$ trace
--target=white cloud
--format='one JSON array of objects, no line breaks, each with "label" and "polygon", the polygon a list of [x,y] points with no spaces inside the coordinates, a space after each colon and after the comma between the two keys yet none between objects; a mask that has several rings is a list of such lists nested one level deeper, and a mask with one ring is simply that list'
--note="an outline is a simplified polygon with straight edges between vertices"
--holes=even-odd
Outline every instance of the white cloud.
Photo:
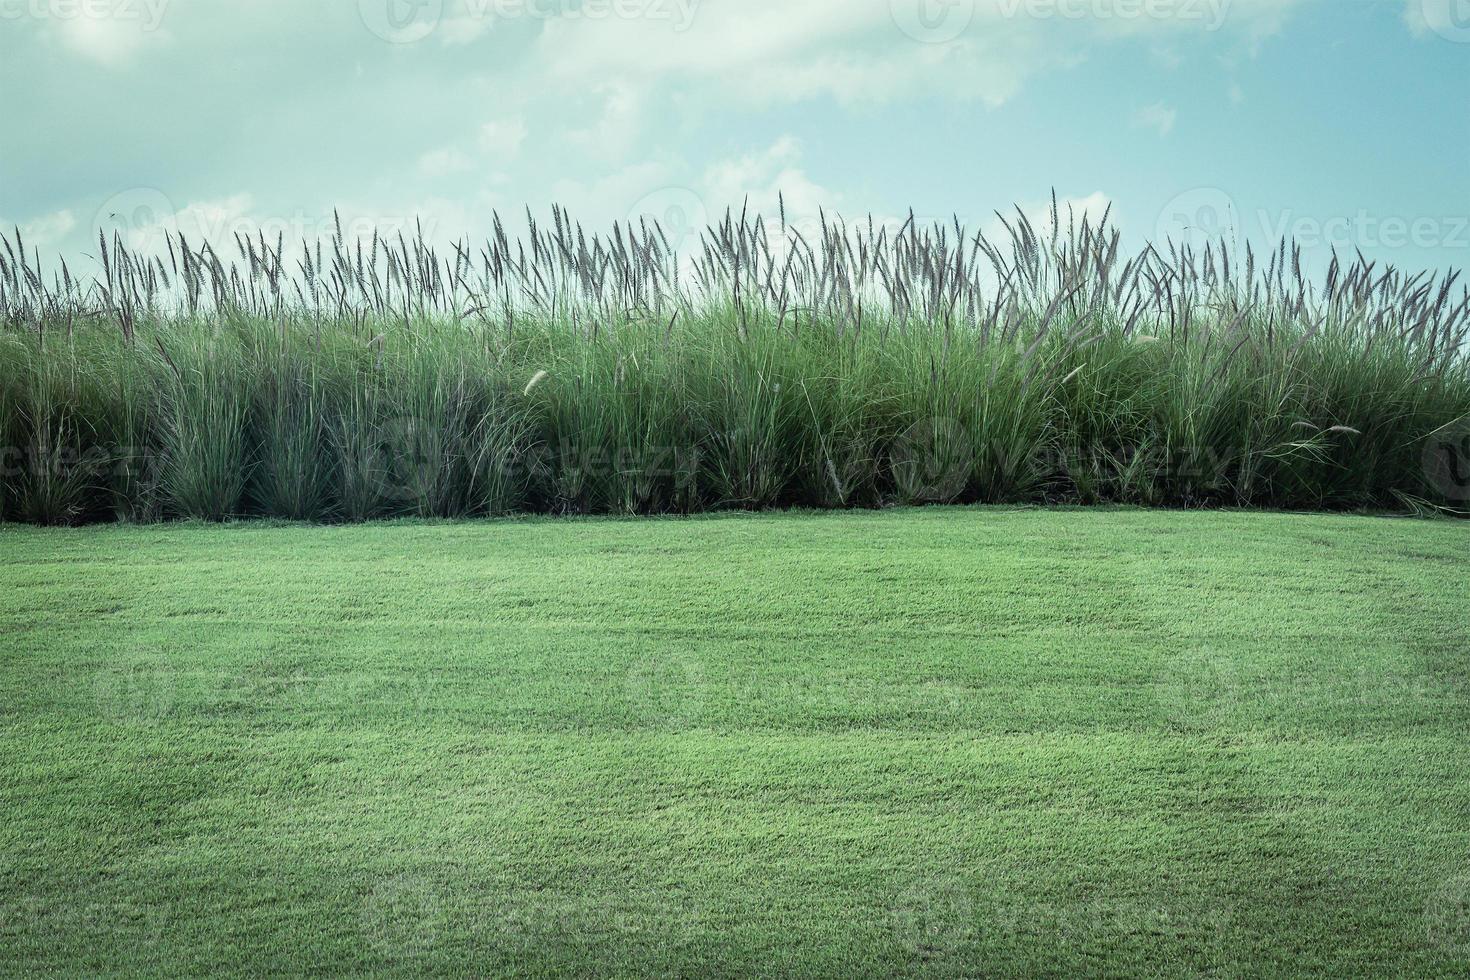
[{"label": "white cloud", "polygon": [[489,121],[482,125],[479,134],[479,148],[485,152],[500,161],[512,159],[519,155],[527,135],[527,128],[523,119],[518,116]]},{"label": "white cloud", "polygon": [[1006,242],[1011,235],[1006,229],[1006,222],[1014,229],[1017,224],[1018,213],[1023,216],[1038,236],[1049,239],[1054,230],[1065,236],[1072,225],[1080,226],[1085,219],[1096,229],[1106,214],[1109,219],[1109,227],[1115,228],[1119,225],[1118,212],[1110,195],[1100,190],[1084,196],[1058,196],[1055,206],[1057,220],[1053,222],[1053,201],[1020,205],[1004,215],[1004,222],[998,217],[992,218],[983,228],[984,235],[993,242]]},{"label": "white cloud", "polygon": [[489,32],[495,23],[492,17],[479,15],[467,9],[455,11],[441,19],[434,29],[445,46],[465,45],[473,43]]},{"label": "white cloud", "polygon": [[1160,102],[1139,109],[1133,116],[1133,125],[1138,128],[1156,129],[1160,136],[1166,136],[1171,133],[1176,123],[1178,115],[1178,111]]},{"label": "white cloud", "polygon": [[130,249],[146,254],[164,256],[167,252],[165,236],[182,234],[196,249],[207,241],[227,260],[235,255],[235,236],[253,239],[261,236],[273,244],[280,238],[289,245],[332,238],[340,221],[345,239],[370,238],[374,230],[389,236],[397,233],[412,234],[415,216],[423,215],[426,224],[448,204],[435,199],[433,210],[335,207],[310,208],[261,205],[248,192],[190,202],[175,210],[162,192],[140,189],[112,197],[99,214],[90,235],[93,241],[99,229],[110,239],[116,233]]},{"label": "white cloud", "polygon": [[418,162],[418,171],[428,178],[439,178],[469,172],[473,167],[473,163],[465,153],[455,148],[449,147],[431,151],[421,156]]},{"label": "white cloud", "polygon": [[649,84],[673,76],[683,84],[710,80],[724,93],[763,103],[830,97],[848,105],[882,103],[919,93],[998,106],[1013,97],[1029,76],[1052,67],[1079,63],[1091,40],[1152,35],[1162,44],[1173,38],[1220,29],[1256,43],[1280,30],[1288,13],[1303,0],[1192,0],[1171,5],[1174,16],[1141,16],[1155,7],[1134,3],[1028,4],[1023,0],[964,0],[945,9],[940,23],[920,16],[921,0],[746,0],[700,5],[688,30],[676,33],[666,21],[649,17],[591,20],[566,17],[547,21],[534,53],[535,61],[562,79],[630,80]]},{"label": "white cloud", "polygon": [[435,179],[458,176],[488,167],[487,179],[503,177],[503,168],[518,156],[527,134],[527,127],[520,117],[507,117],[486,122],[480,127],[473,149],[467,150],[454,145],[445,146],[425,153],[417,160],[417,171],[424,177]]},{"label": "white cloud", "polygon": [[485,195],[469,194],[450,199],[438,196],[391,196],[377,199],[372,205],[351,201],[314,207],[259,204],[250,194],[241,193],[222,198],[191,202],[172,214],[163,214],[147,226],[133,228],[132,244],[145,252],[163,250],[162,231],[183,233],[196,247],[206,240],[223,254],[234,254],[236,235],[252,239],[260,237],[273,244],[280,236],[288,246],[332,239],[340,225],[344,241],[369,241],[375,233],[389,239],[401,233],[406,239],[415,236],[420,226],[429,242],[443,247],[455,239],[480,232],[484,226],[480,207]]},{"label": "white cloud", "polygon": [[70,16],[53,16],[49,22],[66,49],[103,67],[118,68],[132,63],[145,46],[167,43],[169,36],[161,27],[167,0],[151,0],[145,3],[140,0],[138,4],[97,13],[88,11],[85,4]]},{"label": "white cloud", "polygon": [[799,5],[777,0],[746,0],[739,4],[707,4],[699,7],[688,31],[676,34],[666,22],[631,18],[598,22],[562,18],[547,22],[537,49],[538,60],[560,77],[650,81],[665,76],[717,81],[723,91],[758,101],[790,101],[825,95],[847,103],[882,102],[911,92],[926,81],[952,96],[997,102],[1015,92],[1009,45],[982,30],[938,44],[925,44],[905,34],[895,22],[887,0],[807,0]]},{"label": "white cloud", "polygon": [[642,97],[632,85],[615,83],[604,87],[601,91],[603,102],[600,114],[596,121],[588,127],[568,130],[565,135],[569,141],[602,157],[622,158],[635,146],[642,122]]},{"label": "white cloud", "polygon": [[722,214],[725,207],[738,211],[748,203],[749,213],[764,215],[769,223],[779,222],[780,204],[784,200],[788,222],[804,226],[817,220],[822,209],[832,214],[842,203],[837,194],[810,178],[802,168],[800,144],[793,138],[787,135],[762,151],[718,162],[708,168],[701,183],[702,194],[710,210]]},{"label": "white cloud", "polygon": [[0,219],[0,234],[9,235],[14,227],[18,227],[23,238],[23,243],[28,253],[34,248],[39,248],[45,251],[51,250],[65,240],[66,236],[78,226],[73,212],[68,208],[20,223]]},{"label": "white cloud", "polygon": [[1287,21],[1296,8],[1304,5],[1309,0],[1212,0],[1221,10],[1221,27],[1226,30],[1235,30],[1241,32],[1249,42],[1252,51],[1256,50],[1264,41],[1281,33]]},{"label": "white cloud", "polygon": [[[249,194],[241,193],[223,198],[192,202],[178,209],[163,191],[151,188],[134,188],[109,197],[96,212],[84,240],[89,248],[100,235],[110,240],[119,239],[130,250],[147,255],[164,255],[167,251],[166,236],[184,234],[194,248],[208,241],[218,249],[233,249],[233,237],[236,232],[254,235],[262,225],[250,217],[253,200]],[[293,230],[282,228],[288,240],[299,237]],[[274,241],[276,234],[273,229],[268,236]]]},{"label": "white cloud", "polygon": [[551,199],[566,207],[573,218],[604,231],[615,221],[637,223],[642,217],[659,221],[675,249],[692,252],[706,227],[721,220],[727,207],[737,213],[745,206],[750,217],[763,215],[774,232],[779,223],[780,203],[784,198],[787,221],[810,235],[823,208],[831,217],[842,204],[841,197],[812,178],[802,167],[800,145],[792,137],[783,137],[764,149],[716,162],[697,173],[670,161],[648,161],[634,164],[588,182],[565,179],[554,182]]},{"label": "white cloud", "polygon": [[544,207],[554,202],[566,207],[573,218],[600,229],[608,228],[613,221],[624,221],[640,213],[639,203],[655,199],[662,199],[682,190],[687,183],[676,168],[664,161],[644,161],[606,174],[590,181],[559,179],[552,183],[550,200],[543,202],[515,202],[532,204],[533,209],[539,204]]}]

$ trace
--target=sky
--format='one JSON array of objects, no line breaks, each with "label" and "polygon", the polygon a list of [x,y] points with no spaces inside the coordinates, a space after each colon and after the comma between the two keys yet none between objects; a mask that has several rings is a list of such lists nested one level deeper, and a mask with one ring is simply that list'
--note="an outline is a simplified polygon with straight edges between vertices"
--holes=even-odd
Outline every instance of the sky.
[{"label": "sky", "polygon": [[64,254],[86,269],[100,229],[144,248],[159,247],[164,228],[226,244],[236,231],[310,239],[330,233],[336,208],[349,234],[415,227],[437,241],[484,237],[495,209],[518,227],[527,206],[544,218],[555,201],[594,228],[652,214],[686,247],[729,207],[774,215],[780,193],[793,223],[813,222],[822,210],[852,219],[916,217],[996,230],[995,212],[1019,208],[1040,219],[1053,192],[1080,213],[1110,212],[1130,248],[1166,238],[1200,244],[1209,236],[1266,247],[1289,235],[1317,262],[1335,249],[1416,270],[1470,266],[1470,0],[255,0],[0,0],[0,218],[46,256]]}]

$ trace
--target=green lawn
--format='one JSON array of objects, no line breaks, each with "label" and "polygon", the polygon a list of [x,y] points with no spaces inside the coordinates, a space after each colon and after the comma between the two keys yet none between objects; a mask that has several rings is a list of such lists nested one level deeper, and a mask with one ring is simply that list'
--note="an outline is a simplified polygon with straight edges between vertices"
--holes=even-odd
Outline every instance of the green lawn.
[{"label": "green lawn", "polygon": [[252,525],[0,530],[0,974],[289,972],[679,974],[1466,974],[1470,957],[1470,525],[1363,517],[1085,510],[938,509],[873,513],[318,527]]}]

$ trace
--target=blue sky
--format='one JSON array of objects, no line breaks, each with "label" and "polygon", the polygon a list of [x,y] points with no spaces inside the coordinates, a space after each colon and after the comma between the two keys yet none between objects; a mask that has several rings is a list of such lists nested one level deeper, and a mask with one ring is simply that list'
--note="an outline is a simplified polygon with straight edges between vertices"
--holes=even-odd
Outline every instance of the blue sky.
[{"label": "blue sky", "polygon": [[217,239],[259,228],[297,238],[327,231],[336,206],[352,232],[374,225],[395,231],[419,219],[436,240],[484,234],[492,208],[513,215],[557,201],[594,226],[649,213],[688,227],[744,203],[770,214],[781,191],[795,220],[812,220],[819,208],[889,220],[906,213],[994,228],[993,211],[1018,205],[1038,216],[1052,191],[1091,213],[1108,206],[1131,245],[1166,235],[1197,240],[1206,232],[1263,245],[1292,234],[1318,259],[1332,246],[1407,267],[1470,266],[1470,0],[357,0],[218,2],[207,0],[0,0],[0,79],[6,93],[0,137],[0,221],[17,224],[43,253],[87,254],[100,226],[148,247],[162,227]]}]

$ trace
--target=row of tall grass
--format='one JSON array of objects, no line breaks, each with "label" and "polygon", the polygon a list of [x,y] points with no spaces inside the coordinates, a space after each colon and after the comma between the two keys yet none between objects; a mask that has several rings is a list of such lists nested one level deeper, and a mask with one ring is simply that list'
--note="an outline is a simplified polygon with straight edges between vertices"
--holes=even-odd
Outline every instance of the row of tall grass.
[{"label": "row of tall grass", "polygon": [[651,513],[795,506],[834,508],[965,501],[1460,510],[1469,491],[1456,453],[1470,419],[1470,367],[1464,347],[1470,298],[1452,277],[1409,276],[1358,261],[1310,282],[1287,247],[1266,259],[1150,248],[1123,260],[1116,231],[1056,215],[1043,232],[1018,217],[1001,245],[954,227],[854,228],[824,221],[819,241],[734,214],[706,233],[700,256],[678,256],[655,226],[590,237],[556,211],[552,225],[512,241],[499,223],[477,257],[463,244],[445,259],[422,241],[315,243],[288,274],[284,242],[236,240],[237,260],[171,236],[167,256],[135,255],[119,240],[98,242],[103,275],[83,284],[64,265],[46,278],[17,233],[0,258],[0,518],[38,523],[258,516],[321,521],[514,513]]}]

